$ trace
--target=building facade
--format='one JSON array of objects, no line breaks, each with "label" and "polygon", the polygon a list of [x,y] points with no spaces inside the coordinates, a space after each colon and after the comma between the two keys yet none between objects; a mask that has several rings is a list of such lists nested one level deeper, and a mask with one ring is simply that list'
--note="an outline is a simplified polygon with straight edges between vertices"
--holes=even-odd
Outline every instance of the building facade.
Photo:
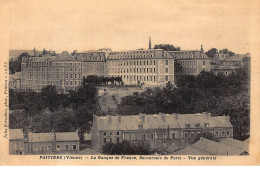
[{"label": "building facade", "polygon": [[22,129],[9,129],[9,154],[12,155],[23,155],[25,152],[24,138],[23,131]]},{"label": "building facade", "polygon": [[200,72],[204,71],[208,72],[211,70],[211,66],[210,59],[204,52],[203,48],[201,46],[201,51],[197,50],[179,51],[169,51],[169,52],[174,59],[175,61],[175,80],[178,79],[179,76],[184,74],[187,75],[194,75],[196,76],[200,74]]},{"label": "building facade", "polygon": [[46,154],[52,152],[54,152],[58,154],[61,153],[67,153],[78,152],[79,150],[79,139],[78,134],[77,132],[49,133],[33,133],[29,132],[28,135],[28,154]]},{"label": "building facade", "polygon": [[48,85],[55,85],[58,91],[74,90],[81,85],[82,79],[82,62],[77,60],[73,57],[67,52],[62,52],[59,56],[55,56],[33,57],[23,57],[21,65],[21,89],[26,91],[33,90],[39,92],[44,87]]},{"label": "building facade", "polygon": [[106,61],[107,67],[107,76],[112,77],[122,77],[123,82],[126,84],[131,85],[141,84],[146,85],[159,85],[164,84],[168,82],[174,82],[174,60],[172,56],[167,51],[159,49],[149,49],[147,50],[121,51],[116,51],[110,52],[108,56]]},{"label": "building facade", "polygon": [[125,140],[129,141],[133,146],[143,145],[148,147],[154,151],[163,151],[169,146],[173,143],[180,145],[184,143],[192,143],[196,137],[203,133],[210,133],[216,137],[221,138],[229,137],[232,138],[233,136],[233,128],[229,120],[229,116],[223,116],[211,117],[210,113],[186,114],[167,114],[159,113],[161,114],[147,115],[143,114],[126,116],[104,116],[100,117],[94,116],[93,120],[92,133],[92,149],[102,153],[102,146],[109,142],[117,143],[121,142]]},{"label": "building facade", "polygon": [[106,76],[107,73],[106,68],[106,59],[107,53],[102,51],[88,51],[86,52],[78,53],[75,58],[79,61],[83,62],[82,63],[83,72],[82,70],[83,77],[86,77],[91,75],[100,76]]},{"label": "building facade", "polygon": [[147,85],[151,86],[153,85],[157,86],[164,85],[169,81],[173,83],[175,82],[179,75],[185,74],[192,75],[197,75],[202,71],[210,71],[210,60],[202,49],[199,51],[168,51],[160,49],[154,49],[122,51],[111,51],[111,49],[103,49],[95,51],[89,51],[78,53],[74,56],[71,55],[67,52],[62,52],[60,55],[54,56],[47,55],[42,57],[23,57],[21,65],[21,90],[28,90],[41,91],[42,88],[48,85],[55,85],[58,91],[63,92],[67,90],[74,90],[81,85],[83,78],[92,75],[110,77],[121,77],[125,85]]}]

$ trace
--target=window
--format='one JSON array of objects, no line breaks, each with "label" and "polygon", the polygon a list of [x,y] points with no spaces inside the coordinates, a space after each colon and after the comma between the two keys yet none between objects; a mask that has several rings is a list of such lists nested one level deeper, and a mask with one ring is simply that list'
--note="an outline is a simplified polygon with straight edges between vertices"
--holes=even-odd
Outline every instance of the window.
[{"label": "window", "polygon": [[163,139],[166,139],[166,133],[163,133]]},{"label": "window", "polygon": [[49,144],[47,147],[47,151],[51,151],[51,146]]},{"label": "window", "polygon": [[119,132],[116,132],[117,135],[119,135]]},{"label": "window", "polygon": [[135,134],[131,134],[131,140],[135,140]]},{"label": "window", "polygon": [[124,140],[130,140],[130,135],[129,134],[125,134],[124,138],[126,139]]},{"label": "window", "polygon": [[156,135],[155,139],[159,139],[159,134],[156,134]]},{"label": "window", "polygon": [[184,134],[184,138],[187,139],[188,137],[188,133],[186,131]]},{"label": "window", "polygon": [[207,129],[209,127],[209,123],[206,123],[204,124]]},{"label": "window", "polygon": [[69,145],[65,145],[65,150],[69,150]]},{"label": "window", "polygon": [[119,137],[116,138],[116,143],[119,143]]},{"label": "window", "polygon": [[165,73],[168,73],[168,68],[165,68]]},{"label": "window", "polygon": [[172,133],[172,139],[175,139],[176,137],[175,133]]},{"label": "window", "polygon": [[72,146],[73,150],[77,150],[77,145],[75,144]]},{"label": "window", "polygon": [[219,136],[219,132],[217,130],[215,133],[216,136]]},{"label": "window", "polygon": [[113,139],[111,138],[108,140],[111,142],[113,142]]},{"label": "window", "polygon": [[222,136],[225,136],[225,131],[222,131]]},{"label": "window", "polygon": [[165,76],[165,81],[168,81],[168,76]]},{"label": "window", "polygon": [[61,146],[60,145],[56,145],[56,150],[59,151],[61,150]]},{"label": "window", "polygon": [[190,124],[186,124],[186,126],[185,124],[186,128],[190,128]]},{"label": "window", "polygon": [[168,60],[165,60],[165,65],[168,65]]},{"label": "window", "polygon": [[203,61],[203,65],[205,65],[205,61]]},{"label": "window", "polygon": [[38,151],[38,146],[34,146],[34,150],[32,151]]},{"label": "window", "polygon": [[146,134],[143,134],[143,140],[146,140]]},{"label": "window", "polygon": [[133,142],[130,143],[132,144],[130,145],[135,146],[135,143]]},{"label": "window", "polygon": [[106,136],[106,132],[104,132],[103,135]]},{"label": "window", "polygon": [[200,127],[200,124],[195,124],[195,127],[198,128]]},{"label": "window", "polygon": [[230,135],[230,131],[228,129],[226,132],[226,136],[229,137]]},{"label": "window", "polygon": [[106,138],[103,138],[103,143],[106,144],[107,143]]},{"label": "window", "polygon": [[190,135],[191,138],[194,138],[194,132],[191,132]]},{"label": "window", "polygon": [[40,148],[41,152],[44,152],[44,146],[42,144]]},{"label": "window", "polygon": [[153,132],[150,136],[151,140],[155,139],[154,138],[154,136]]}]

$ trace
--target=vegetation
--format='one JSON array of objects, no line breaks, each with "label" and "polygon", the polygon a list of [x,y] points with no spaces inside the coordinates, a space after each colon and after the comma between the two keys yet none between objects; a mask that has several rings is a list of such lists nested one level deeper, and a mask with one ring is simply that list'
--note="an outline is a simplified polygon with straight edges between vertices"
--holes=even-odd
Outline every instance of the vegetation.
[{"label": "vegetation", "polygon": [[121,77],[106,77],[100,76],[102,77],[91,75],[89,77],[88,75],[86,79],[84,76],[83,81],[84,79],[85,83],[92,85],[115,85],[119,84],[117,85],[122,85],[124,84]]},{"label": "vegetation", "polygon": [[184,75],[178,79],[176,86],[175,86],[169,82],[164,88],[147,89],[145,92],[140,93],[135,93],[130,96],[123,97],[121,103],[118,107],[117,113],[124,115],[132,115],[141,113],[152,114],[156,114],[160,112],[167,113],[181,113],[179,114],[191,113],[210,112],[213,116],[222,115],[229,115],[234,129],[234,137],[238,139],[242,139],[248,134],[249,128],[250,104],[249,89],[250,85],[249,70],[246,66],[243,68],[237,69],[234,73],[228,76],[221,75],[215,75],[210,72],[201,72],[199,76]]},{"label": "vegetation", "polygon": [[170,44],[158,44],[154,46],[154,49],[162,49],[168,51],[180,51],[180,47],[175,47],[174,45]]},{"label": "vegetation", "polygon": [[142,145],[136,146],[132,146],[129,141],[124,140],[120,143],[114,143],[110,142],[105,144],[102,148],[102,152],[105,154],[114,155],[148,155],[152,152],[149,151],[149,147]]},{"label": "vegetation", "polygon": [[226,48],[222,49],[218,51],[218,49],[214,48],[211,49],[204,53],[209,57],[212,58],[215,56],[213,55],[218,53],[225,54],[229,54],[229,56],[233,56],[236,54],[234,52],[230,51]]},{"label": "vegetation", "polygon": [[80,135],[80,139],[83,140],[84,138],[84,132],[89,131],[90,129],[94,114],[98,115],[99,113],[96,101],[96,88],[89,84],[83,82],[83,86],[80,87],[76,90],[70,91],[69,94],[58,94],[55,87],[50,85],[42,89],[41,93],[31,92],[15,92],[14,90],[10,90],[9,96],[10,106],[10,110],[19,109],[24,109],[24,111],[19,114],[13,113],[10,114],[10,128],[22,128],[26,131],[41,132],[49,132],[54,131],[61,132],[65,132],[78,130]]},{"label": "vegetation", "polygon": [[27,57],[31,56],[27,53],[22,53],[21,56],[20,54],[16,60],[10,59],[9,64],[9,70],[11,73],[20,72],[21,70],[21,65],[22,59],[23,57]]}]

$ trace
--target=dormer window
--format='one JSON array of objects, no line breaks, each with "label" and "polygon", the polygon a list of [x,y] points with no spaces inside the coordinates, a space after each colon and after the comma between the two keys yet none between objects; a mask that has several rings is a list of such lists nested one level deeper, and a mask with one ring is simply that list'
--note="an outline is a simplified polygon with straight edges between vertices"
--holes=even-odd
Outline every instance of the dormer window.
[{"label": "dormer window", "polygon": [[190,128],[190,124],[186,124],[186,128]]},{"label": "dormer window", "polygon": [[204,125],[207,129],[209,127],[209,123],[205,123]]},{"label": "dormer window", "polygon": [[195,124],[195,127],[198,128],[200,127],[200,124]]}]

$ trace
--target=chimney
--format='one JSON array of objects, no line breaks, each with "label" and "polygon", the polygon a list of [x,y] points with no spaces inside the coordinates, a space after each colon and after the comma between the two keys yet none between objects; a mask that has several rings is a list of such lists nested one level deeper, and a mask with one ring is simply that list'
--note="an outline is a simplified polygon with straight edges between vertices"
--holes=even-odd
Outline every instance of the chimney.
[{"label": "chimney", "polygon": [[107,115],[107,117],[110,123],[111,123],[112,120],[111,115]]},{"label": "chimney", "polygon": [[118,115],[118,120],[120,124],[121,122],[121,115]]},{"label": "chimney", "polygon": [[145,116],[147,115],[140,113],[139,112],[139,116],[141,119],[142,123],[145,123]]},{"label": "chimney", "polygon": [[151,36],[149,36],[149,49],[151,49]]},{"label": "chimney", "polygon": [[53,134],[54,134],[54,144],[53,151],[56,152],[56,135],[55,130]]},{"label": "chimney", "polygon": [[178,120],[178,113],[175,114],[175,119]]}]

